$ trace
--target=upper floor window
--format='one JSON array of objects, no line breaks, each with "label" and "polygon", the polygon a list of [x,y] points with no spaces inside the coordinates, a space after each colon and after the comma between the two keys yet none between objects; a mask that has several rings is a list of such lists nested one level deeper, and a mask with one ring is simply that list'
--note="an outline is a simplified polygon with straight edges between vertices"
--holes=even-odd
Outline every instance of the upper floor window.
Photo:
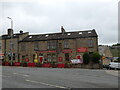
[{"label": "upper floor window", "polygon": [[25,43],[21,43],[21,51],[25,51],[26,49],[26,44]]},{"label": "upper floor window", "polygon": [[48,41],[48,49],[56,49],[57,42],[55,41]]},{"label": "upper floor window", "polygon": [[34,50],[39,50],[39,44],[40,43],[36,42],[34,44]]},{"label": "upper floor window", "polygon": [[0,50],[2,50],[2,43],[0,41]]},{"label": "upper floor window", "polygon": [[68,40],[65,40],[64,43],[64,48],[69,48],[69,44]]},{"label": "upper floor window", "polygon": [[14,49],[14,45],[13,41],[10,41],[10,49]]},{"label": "upper floor window", "polygon": [[88,47],[93,47],[93,41],[94,40],[90,39],[88,41]]}]

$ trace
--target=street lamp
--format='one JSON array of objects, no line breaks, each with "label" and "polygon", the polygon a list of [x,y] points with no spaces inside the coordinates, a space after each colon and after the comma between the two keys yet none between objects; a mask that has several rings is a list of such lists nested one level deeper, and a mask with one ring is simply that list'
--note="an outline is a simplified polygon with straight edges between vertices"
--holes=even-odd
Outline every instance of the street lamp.
[{"label": "street lamp", "polygon": [[7,18],[11,20],[11,29],[13,29],[13,22],[12,18],[8,17]]},{"label": "street lamp", "polygon": [[[13,60],[12,55],[13,57],[12,52],[12,46],[13,42],[12,41],[13,35],[11,33],[11,37],[10,46],[10,50],[11,62],[11,66],[12,64],[12,58]],[[8,17],[7,18],[11,20],[11,29],[13,29],[13,22],[12,18]]]}]

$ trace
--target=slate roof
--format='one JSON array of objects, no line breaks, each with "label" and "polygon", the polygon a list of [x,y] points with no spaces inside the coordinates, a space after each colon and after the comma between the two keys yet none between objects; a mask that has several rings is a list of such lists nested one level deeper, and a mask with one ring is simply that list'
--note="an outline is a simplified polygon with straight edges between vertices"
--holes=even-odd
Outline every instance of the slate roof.
[{"label": "slate roof", "polygon": [[[27,32],[23,33],[19,33],[13,34],[13,37],[12,38],[19,38],[20,35],[27,33]],[[0,38],[5,39],[9,39],[12,37],[10,36],[6,34],[7,35],[4,35],[0,36]]]},{"label": "slate roof", "polygon": [[19,42],[26,42],[39,41],[51,40],[55,40],[68,39],[82,38],[89,37],[97,37],[98,36],[94,28],[93,30],[81,31],[69,32],[65,32],[64,35],[61,31],[61,33],[57,33],[43,34],[33,35],[29,35],[21,41]]}]

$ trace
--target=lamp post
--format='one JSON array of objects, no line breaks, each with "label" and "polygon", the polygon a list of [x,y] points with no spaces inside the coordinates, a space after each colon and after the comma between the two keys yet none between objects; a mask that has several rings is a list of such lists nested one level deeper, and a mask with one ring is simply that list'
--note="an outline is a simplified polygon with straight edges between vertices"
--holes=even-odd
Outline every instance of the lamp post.
[{"label": "lamp post", "polygon": [[[10,50],[11,62],[11,66],[12,64],[12,58],[13,60],[12,55],[13,57],[12,52],[12,46],[13,42],[12,41],[13,35],[11,33],[11,37],[10,46]],[[13,29],[13,22],[12,18],[8,17],[7,18],[11,20],[11,29]]]},{"label": "lamp post", "polygon": [[11,20],[11,29],[13,29],[13,22],[12,18],[8,17],[7,18]]}]

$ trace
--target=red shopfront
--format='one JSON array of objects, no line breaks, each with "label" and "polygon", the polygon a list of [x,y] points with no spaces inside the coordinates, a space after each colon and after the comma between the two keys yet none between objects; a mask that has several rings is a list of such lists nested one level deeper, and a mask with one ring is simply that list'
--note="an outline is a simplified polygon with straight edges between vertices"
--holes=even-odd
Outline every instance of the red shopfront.
[{"label": "red shopfront", "polygon": [[37,51],[38,55],[38,58],[39,62],[44,63],[45,62],[49,62],[56,61],[56,50],[51,50],[47,51]]}]

